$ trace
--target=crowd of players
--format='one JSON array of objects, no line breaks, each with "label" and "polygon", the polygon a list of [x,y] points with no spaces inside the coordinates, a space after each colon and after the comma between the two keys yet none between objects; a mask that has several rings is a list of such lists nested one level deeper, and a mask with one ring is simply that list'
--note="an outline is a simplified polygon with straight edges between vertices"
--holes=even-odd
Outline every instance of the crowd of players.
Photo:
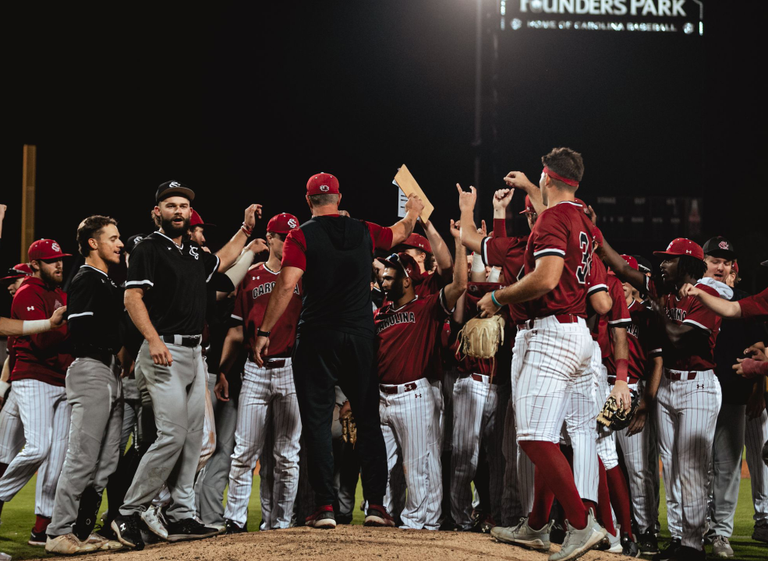
[{"label": "crowd of players", "polygon": [[[54,240],[38,240],[29,248],[29,262],[16,265],[3,280],[13,300],[10,318],[32,322],[8,340],[0,411],[0,510],[37,472],[36,519],[29,542],[64,555],[246,532],[254,470],[260,468],[261,531],[303,525],[324,529],[352,521],[358,480],[363,477],[365,525],[420,529],[488,532],[495,540],[542,551],[561,544],[550,560],[573,559],[596,547],[624,556],[654,555],[654,559],[703,559],[706,542],[718,557],[734,557],[730,544],[744,447],[751,477],[755,540],[768,541],[768,415],[766,411],[765,302],[739,291],[737,251],[720,235],[702,245],[681,237],[655,253],[660,267],[640,255],[619,255],[603,237],[593,210],[574,196],[584,171],[580,154],[560,147],[542,158],[544,169],[536,186],[522,172],[510,172],[493,196],[492,232],[475,223],[476,190],[457,187],[459,220],[451,221],[449,244],[429,221],[419,223],[425,235],[412,232],[423,207],[417,196],[409,198],[406,217],[388,229],[352,218],[340,208],[338,179],[324,172],[309,179],[306,196],[313,218],[303,224],[294,214],[278,213],[260,228],[261,205],[251,205],[233,238],[214,254],[205,243],[206,224],[194,208],[195,192],[174,180],[157,188],[153,233],[121,240],[117,222],[106,216],[88,216],[76,230],[77,250],[85,260],[64,292],[64,267],[70,257]],[[340,353],[362,354],[356,331],[373,331],[372,391],[339,376],[315,376],[306,356],[321,356],[340,342],[326,333],[347,331],[352,340]],[[501,315],[504,339],[493,359],[462,353],[462,328],[471,318]],[[313,271],[339,269],[359,244],[370,257],[358,276],[362,290],[337,293]],[[595,423],[598,412],[610,396],[625,410],[638,403],[629,427],[614,432]],[[508,207],[515,193],[523,193],[530,234],[509,236]],[[659,460],[666,492],[669,544],[659,548]],[[355,324],[334,299],[355,300],[372,319],[370,326]],[[342,435],[340,419],[352,414],[357,424],[357,442]],[[128,270],[121,287],[108,274],[124,260]],[[96,530],[104,490],[111,505]],[[63,326],[53,313],[65,306],[68,320]]]}]

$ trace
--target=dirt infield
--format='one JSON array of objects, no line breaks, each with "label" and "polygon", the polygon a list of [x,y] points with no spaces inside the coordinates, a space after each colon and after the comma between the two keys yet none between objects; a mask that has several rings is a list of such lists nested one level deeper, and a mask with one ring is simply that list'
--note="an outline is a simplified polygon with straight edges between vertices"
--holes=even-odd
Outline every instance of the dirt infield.
[{"label": "dirt infield", "polygon": [[[355,526],[338,526],[335,530],[320,530],[300,528],[217,537],[205,540],[147,546],[142,552],[125,551],[89,555],[79,559],[92,559],[122,561],[219,561],[265,559],[288,559],[301,560],[316,559],[354,561],[370,561],[374,559],[392,559],[421,561],[440,560],[483,560],[496,559],[530,561],[546,561],[547,555],[495,542],[488,535],[471,533],[416,531]],[[618,560],[618,556],[602,552],[590,552],[581,559],[588,560]],[[559,548],[553,544],[551,553]]]}]

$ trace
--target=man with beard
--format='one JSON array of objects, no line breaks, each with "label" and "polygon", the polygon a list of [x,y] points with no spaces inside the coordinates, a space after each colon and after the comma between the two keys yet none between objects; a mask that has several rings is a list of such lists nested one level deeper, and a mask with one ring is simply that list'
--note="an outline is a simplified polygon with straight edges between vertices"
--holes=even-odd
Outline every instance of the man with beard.
[{"label": "man with beard", "polygon": [[228,243],[216,254],[206,252],[188,238],[193,190],[177,181],[169,181],[158,186],[153,214],[160,221],[160,229],[146,237],[133,251],[128,271],[124,301],[131,319],[144,338],[136,360],[137,377],[141,376],[152,401],[158,437],[144,455],[118,515],[111,525],[121,543],[131,548],[142,549],[144,545],[139,528],[140,518],[166,482],[173,501],[167,512],[167,541],[175,541],[207,537],[217,533],[217,529],[207,527],[195,520],[194,479],[201,451],[205,397],[206,375],[200,342],[205,322],[207,284],[216,272],[228,269],[239,255],[252,231],[260,204],[247,207],[243,225]]},{"label": "man with beard", "polygon": [[[22,419],[24,440],[14,443],[16,450],[23,448],[7,466],[0,464],[0,510],[37,472],[36,511],[36,522],[29,541],[30,545],[44,546],[46,542],[46,529],[52,516],[56,486],[66,452],[70,413],[64,385],[66,370],[73,358],[69,352],[67,327],[61,327],[47,333],[17,337],[14,344],[15,360],[11,375],[12,391],[3,413],[13,416],[17,415]],[[63,257],[69,257],[53,239],[42,239],[33,243],[28,250],[29,263],[34,274],[24,281],[15,295],[11,310],[11,318],[30,321],[45,320],[56,310],[66,305],[67,297],[60,287],[63,279]]]}]

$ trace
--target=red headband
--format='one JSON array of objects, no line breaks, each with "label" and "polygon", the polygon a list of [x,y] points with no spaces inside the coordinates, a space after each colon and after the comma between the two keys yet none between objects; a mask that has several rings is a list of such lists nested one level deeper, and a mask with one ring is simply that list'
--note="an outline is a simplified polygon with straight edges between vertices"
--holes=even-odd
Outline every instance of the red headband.
[{"label": "red headband", "polygon": [[580,183],[574,180],[565,178],[559,175],[551,170],[545,166],[542,172],[554,179],[562,182],[573,187],[578,187]]}]

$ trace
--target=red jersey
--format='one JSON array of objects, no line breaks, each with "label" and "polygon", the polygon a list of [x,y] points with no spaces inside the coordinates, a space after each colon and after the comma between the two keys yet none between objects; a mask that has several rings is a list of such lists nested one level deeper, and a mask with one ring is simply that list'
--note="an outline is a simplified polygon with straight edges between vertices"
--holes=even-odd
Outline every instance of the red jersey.
[{"label": "red jersey", "polygon": [[[69,348],[67,325],[48,332],[29,336],[15,338],[13,346],[15,361],[9,380],[34,379],[56,386],[63,386],[67,369],[74,359]],[[67,301],[66,293],[59,288],[50,288],[38,277],[30,277],[24,280],[13,299],[11,310],[11,319],[30,320],[48,319],[56,309],[66,305]]]},{"label": "red jersey", "polygon": [[592,223],[584,213],[582,206],[572,201],[564,201],[547,209],[540,214],[529,237],[525,255],[525,273],[530,274],[535,268],[537,259],[547,256],[558,256],[564,259],[564,268],[558,284],[552,291],[537,299],[525,303],[529,319],[549,316],[570,314],[586,318],[586,290],[592,263],[593,249]]},{"label": "red jersey", "polygon": [[[597,332],[593,331],[593,338],[596,338],[601,347],[602,357],[604,359],[612,353],[611,343],[609,342],[611,328],[627,328],[631,322],[630,314],[627,307],[622,284],[617,277],[611,274],[606,274],[606,288],[612,300],[612,307],[607,314],[599,316],[597,323]],[[595,269],[594,265],[600,264],[602,267],[602,263],[599,259],[593,260],[593,270]]]},{"label": "red jersey", "polygon": [[[702,330],[708,334],[708,351],[701,356],[695,355],[684,349],[678,349],[666,344],[662,345],[663,349],[664,365],[667,368],[684,371],[703,371],[715,368],[714,349],[722,320],[722,318],[705,307],[698,299],[688,296],[680,299],[676,291],[665,296],[665,309],[667,317],[678,325],[689,325]],[[713,288],[697,281],[696,288],[716,297],[720,297],[717,291]],[[653,296],[658,296],[655,283],[649,278],[646,282],[647,292]]]},{"label": "red jersey", "polygon": [[741,309],[743,319],[758,318],[763,320],[768,319],[768,287],[764,290],[756,295],[754,295],[737,301]]},{"label": "red jersey", "polygon": [[445,319],[451,312],[445,305],[443,290],[438,293],[425,297],[417,297],[397,309],[390,301],[377,310],[374,316],[377,350],[377,364],[379,381],[384,384],[402,384],[430,376],[434,370],[433,362],[440,360],[440,336]]},{"label": "red jersey", "polygon": [[[628,356],[628,383],[632,384],[641,379],[645,379],[647,362],[648,358],[661,353],[661,348],[654,339],[651,325],[652,311],[641,302],[635,300],[627,307],[631,320],[627,326]],[[613,339],[609,337],[609,355],[604,357],[604,363],[610,376],[616,376],[616,368],[613,350]]]},{"label": "red jersey", "polygon": [[[495,381],[509,380],[511,363],[511,347],[510,340],[513,335],[509,327],[509,315],[507,309],[503,309],[500,313],[505,320],[506,326],[504,336],[504,343],[500,346],[495,359],[483,359],[462,355],[459,351],[456,361],[456,368],[458,372],[465,374],[477,373],[478,374],[493,375]],[[503,286],[498,283],[477,282],[469,282],[464,297],[464,316],[465,322],[478,314],[477,304],[484,295]],[[457,338],[450,347],[455,357],[459,349],[460,342]],[[457,333],[461,326],[457,326]]]},{"label": "red jersey", "polygon": [[[258,329],[261,325],[271,294],[276,282],[279,272],[274,272],[267,268],[264,262],[249,271],[239,287],[232,315],[233,319],[244,324],[244,343],[249,352],[254,346]],[[296,286],[286,309],[270,332],[268,358],[283,357],[290,357],[292,352],[296,337],[296,329],[302,305],[301,290],[301,280]]]},{"label": "red jersey", "polygon": [[[506,283],[512,284],[518,281],[524,274],[524,259],[528,236],[520,237],[485,237],[481,243],[481,255],[483,262],[486,266],[492,266],[501,267]],[[509,304],[509,310],[510,318],[513,323],[520,323],[528,319],[525,308],[522,304]]]}]

